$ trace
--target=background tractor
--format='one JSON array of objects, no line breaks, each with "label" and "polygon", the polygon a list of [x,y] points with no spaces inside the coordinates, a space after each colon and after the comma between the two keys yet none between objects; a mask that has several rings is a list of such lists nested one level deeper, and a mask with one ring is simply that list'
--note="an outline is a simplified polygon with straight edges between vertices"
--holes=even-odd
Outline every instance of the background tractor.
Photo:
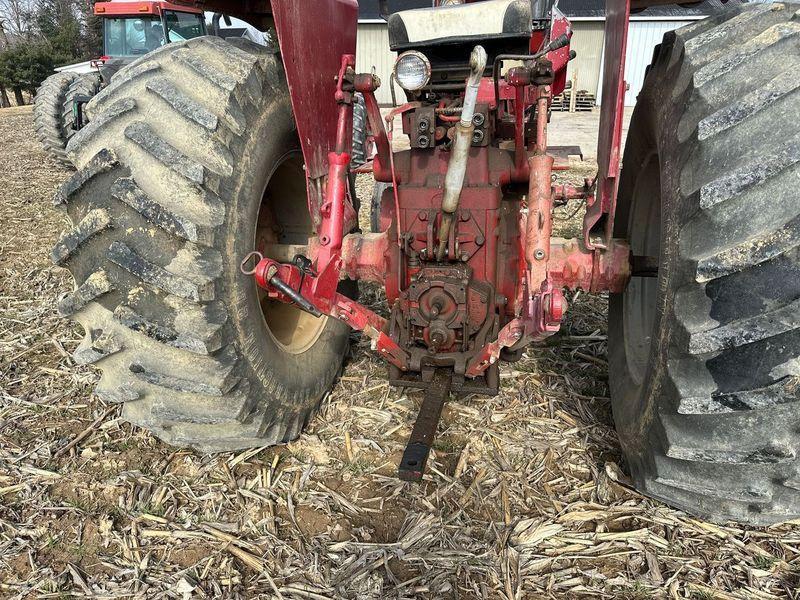
[{"label": "background tractor", "polygon": [[34,118],[38,137],[44,148],[52,157],[66,165],[71,166],[66,154],[66,146],[69,140],[81,126],[83,105],[110,82],[111,78],[119,69],[140,57],[169,43],[182,41],[207,34],[203,10],[159,1],[131,2],[114,2],[94,3],[94,14],[103,19],[103,56],[91,61],[62,67],[44,81],[37,92],[34,103]]},{"label": "background tractor", "polygon": [[[123,417],[174,444],[209,452],[282,443],[296,438],[338,378],[352,330],[360,331],[386,363],[392,384],[424,390],[424,400],[398,472],[403,479],[420,480],[443,404],[450,394],[495,394],[500,384],[498,361],[515,359],[525,347],[556,334],[576,290],[610,294],[609,371],[614,418],[630,473],[639,490],[708,519],[771,523],[800,515],[798,376],[800,372],[800,199],[797,192],[800,145],[797,69],[800,5],[785,3],[741,5],[667,35],[656,49],[632,121],[623,159],[621,147],[626,39],[629,16],[657,0],[608,0],[597,174],[580,185],[555,184],[553,174],[566,166],[548,140],[549,104],[565,87],[572,27],[554,2],[490,0],[396,12],[388,20],[390,46],[399,53],[394,74],[407,99],[384,119],[376,102],[377,76],[355,72],[357,4],[354,0],[199,0],[193,6],[238,15],[263,31],[275,26],[279,49],[203,36],[161,47],[120,70],[112,84],[87,103],[88,125],[75,134],[68,150],[79,169],[55,196],[74,224],[53,249],[53,261],[70,269],[77,285],[58,305],[86,330],[74,360],[97,365],[104,374],[95,392],[106,401],[124,403]],[[370,167],[382,190],[372,234],[358,231],[356,199],[348,182],[355,93],[362,94],[376,150]],[[582,232],[571,240],[552,236],[552,209],[571,200],[585,204]],[[357,301],[356,280],[377,282],[384,287],[389,308],[380,315]],[[392,124],[399,114],[411,148],[394,152]]]}]

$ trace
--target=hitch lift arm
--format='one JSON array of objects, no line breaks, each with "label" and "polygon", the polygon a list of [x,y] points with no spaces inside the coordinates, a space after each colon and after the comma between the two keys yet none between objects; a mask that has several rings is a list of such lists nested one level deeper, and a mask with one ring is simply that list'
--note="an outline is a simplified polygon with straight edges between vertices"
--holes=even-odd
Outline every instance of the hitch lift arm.
[{"label": "hitch lift arm", "polygon": [[[354,55],[343,55],[338,73],[335,97],[338,107],[338,117],[335,149],[328,156],[328,176],[325,196],[321,209],[322,219],[314,270],[309,267],[312,261],[299,255],[292,264],[283,264],[254,252],[245,257],[240,267],[241,273],[254,276],[258,285],[267,291],[270,296],[281,301],[294,303],[301,309],[318,317],[325,315],[341,320],[354,329],[365,333],[371,340],[372,349],[403,371],[408,370],[408,354],[386,333],[387,321],[359,303],[341,294],[337,290],[343,266],[342,254],[346,205],[347,176],[350,162],[349,150],[352,135],[350,130],[355,76],[354,71],[355,59]],[[259,261],[252,270],[247,265],[255,257]]]}]

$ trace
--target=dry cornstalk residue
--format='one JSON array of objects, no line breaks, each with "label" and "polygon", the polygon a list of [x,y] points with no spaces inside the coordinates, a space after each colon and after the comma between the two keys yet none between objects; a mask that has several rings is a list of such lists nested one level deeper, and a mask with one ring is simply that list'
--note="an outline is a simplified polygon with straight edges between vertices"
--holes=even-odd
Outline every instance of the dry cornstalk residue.
[{"label": "dry cornstalk residue", "polygon": [[[254,598],[314,599],[341,598],[718,598],[765,599],[797,597],[800,580],[800,527],[789,524],[767,529],[710,525],[636,494],[626,483],[608,401],[604,298],[583,294],[570,297],[572,308],[561,337],[529,351],[520,362],[503,367],[500,397],[456,399],[447,405],[428,476],[422,485],[401,484],[393,475],[421,397],[387,386],[384,366],[356,336],[344,375],[303,437],[284,447],[206,457],[166,446],[146,432],[121,422],[116,407],[103,405],[91,393],[97,372],[74,365],[70,357],[83,332],[55,314],[56,297],[72,285],[67,273],[52,266],[47,255],[65,222],[48,200],[67,172],[49,163],[33,141],[29,109],[0,111],[0,538],[0,597],[5,598]],[[560,212],[562,232],[577,227],[569,206]],[[380,308],[381,299],[375,288],[363,287],[362,299]],[[363,199],[372,193],[368,178],[358,184]],[[578,179],[591,169],[584,166],[571,174]]]}]

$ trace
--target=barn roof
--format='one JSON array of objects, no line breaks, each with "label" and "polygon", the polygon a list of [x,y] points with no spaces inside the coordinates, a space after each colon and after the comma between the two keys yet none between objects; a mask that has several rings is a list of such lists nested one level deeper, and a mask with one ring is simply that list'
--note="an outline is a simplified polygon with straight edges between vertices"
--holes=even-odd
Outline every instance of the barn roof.
[{"label": "barn roof", "polygon": [[[724,9],[726,5],[720,0],[706,0],[698,4],[690,6],[666,5],[650,8],[634,16],[637,17],[663,17],[667,18],[694,17],[703,17]],[[560,0],[559,7],[568,17],[577,18],[603,18],[605,13],[605,0]],[[378,0],[359,0],[359,20],[380,20],[378,5]],[[431,0],[389,0],[389,7],[392,12],[408,9],[429,7],[433,4]],[[745,0],[729,0],[727,6],[738,4],[743,4]]]}]

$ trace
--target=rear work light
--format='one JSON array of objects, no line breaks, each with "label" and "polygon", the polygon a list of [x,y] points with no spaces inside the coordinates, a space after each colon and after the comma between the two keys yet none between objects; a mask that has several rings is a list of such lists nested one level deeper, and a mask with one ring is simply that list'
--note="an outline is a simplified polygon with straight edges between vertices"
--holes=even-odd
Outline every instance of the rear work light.
[{"label": "rear work light", "polygon": [[409,51],[400,55],[395,64],[395,77],[402,88],[408,91],[418,91],[427,85],[431,76],[431,66],[427,57],[419,51]]}]

